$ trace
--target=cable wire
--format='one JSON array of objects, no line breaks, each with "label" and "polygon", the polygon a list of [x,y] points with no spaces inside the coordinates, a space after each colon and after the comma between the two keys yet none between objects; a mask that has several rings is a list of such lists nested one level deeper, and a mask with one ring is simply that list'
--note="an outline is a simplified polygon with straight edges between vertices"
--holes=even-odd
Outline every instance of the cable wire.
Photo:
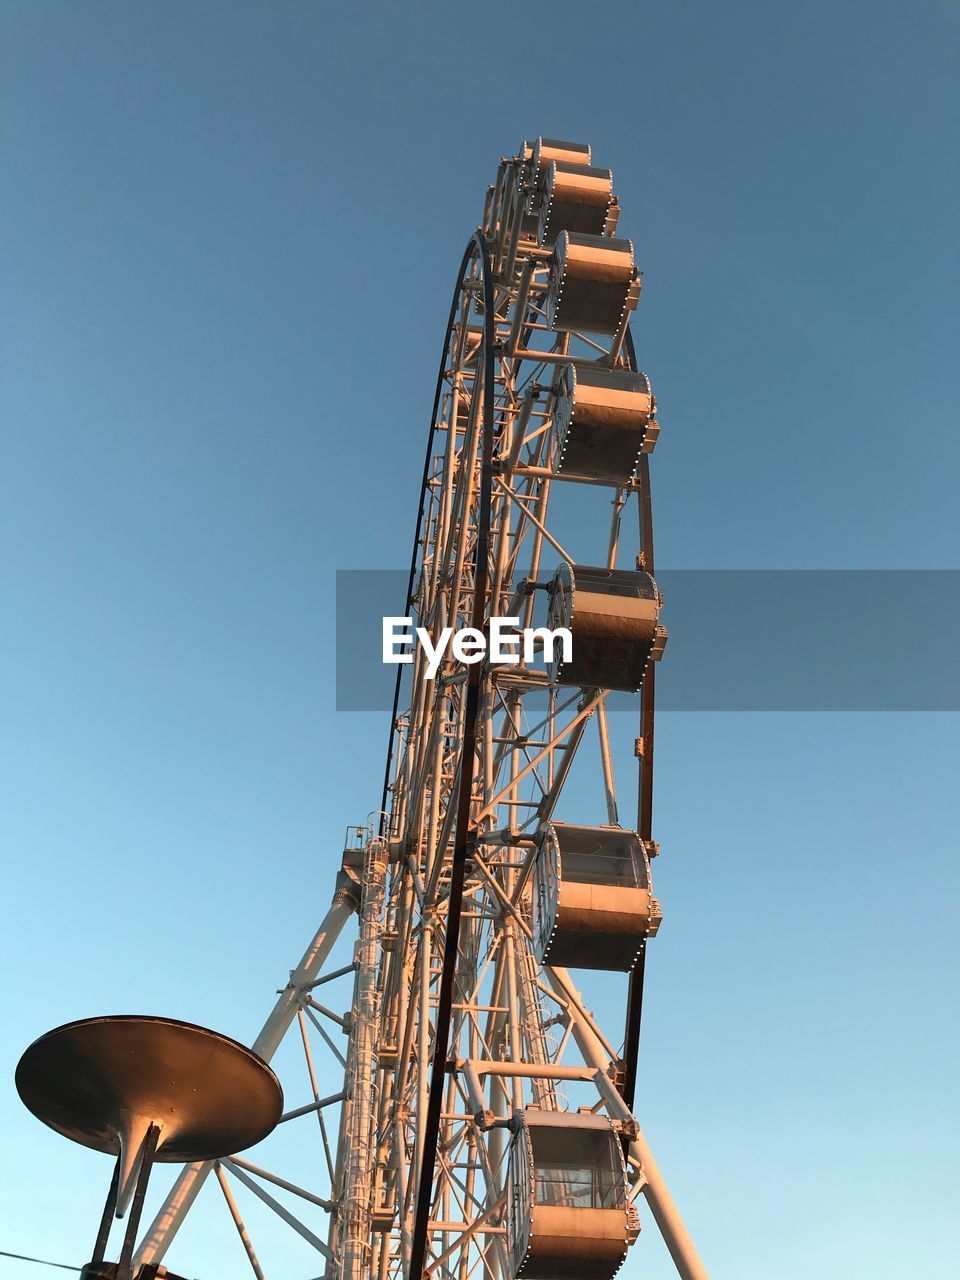
[{"label": "cable wire", "polygon": [[0,1257],[5,1257],[34,1263],[40,1265],[66,1270],[79,1273],[82,1269],[79,1267],[59,1263],[1,1250],[0,1251]]}]

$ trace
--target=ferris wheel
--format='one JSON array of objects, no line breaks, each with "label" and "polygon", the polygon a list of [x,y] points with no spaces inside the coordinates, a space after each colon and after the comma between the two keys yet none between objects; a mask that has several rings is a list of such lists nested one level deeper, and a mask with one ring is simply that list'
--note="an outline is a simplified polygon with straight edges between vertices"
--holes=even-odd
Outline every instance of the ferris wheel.
[{"label": "ferris wheel", "polygon": [[[629,326],[642,287],[632,242],[621,236],[611,171],[595,165],[590,146],[539,137],[502,160],[457,275],[432,408],[404,613],[436,640],[447,628],[487,633],[494,617],[541,643],[507,661],[444,662],[431,679],[422,648],[398,667],[382,798],[373,820],[349,832],[330,907],[252,1047],[270,1062],[288,1035],[297,1043],[308,1100],[282,1116],[323,1152],[323,1186],[236,1156],[187,1165],[137,1248],[135,1263],[154,1276],[206,1180],[217,1180],[256,1277],[293,1279],[259,1254],[239,1204],[263,1204],[316,1252],[316,1274],[334,1280],[608,1279],[618,1271],[639,1232],[638,1199],[645,1198],[681,1277],[707,1276],[634,1116],[646,947],[662,920],[651,877],[658,849],[652,831],[655,669],[666,643],[656,582],[649,463],[659,430],[651,381],[639,368]],[[633,694],[640,709],[629,791],[619,788],[607,700]],[[334,946],[353,916],[359,924],[352,960],[333,964]],[[615,1023],[590,1011],[585,983],[619,1007]],[[570,632],[571,650],[547,652],[558,627]]]}]

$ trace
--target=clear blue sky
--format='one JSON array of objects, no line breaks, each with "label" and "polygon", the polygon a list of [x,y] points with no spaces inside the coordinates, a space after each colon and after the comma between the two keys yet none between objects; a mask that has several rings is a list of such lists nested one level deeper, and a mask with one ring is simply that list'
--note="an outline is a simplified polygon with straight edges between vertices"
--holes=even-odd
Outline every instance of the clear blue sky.
[{"label": "clear blue sky", "polygon": [[[176,1014],[249,1039],[326,905],[344,829],[378,802],[385,718],[332,709],[334,570],[402,565],[407,553],[426,422],[451,280],[499,156],[538,133],[592,142],[597,163],[611,166],[645,278],[636,339],[661,401],[663,431],[654,461],[658,564],[675,568],[957,568],[957,4],[704,3],[334,5],[321,0],[154,4],[5,0],[0,13],[2,120],[2,664],[3,1017],[0,1021],[1,1248],[79,1264],[87,1258],[109,1163],[46,1132],[19,1105],[11,1080],[21,1048],[49,1026],[92,1013],[139,1010]],[[716,1280],[913,1280],[960,1275],[955,1239],[957,1111],[957,719],[948,715],[673,714],[658,726],[658,883],[668,919],[651,952],[639,1115]],[[229,1234],[195,1237],[171,1262],[203,1280],[243,1274],[239,1242]],[[651,1227],[623,1274],[659,1280],[672,1272]],[[910,622],[891,600],[891,623],[910,662]],[[4,1279],[55,1274],[0,1258]],[[618,750],[628,753],[632,725],[619,718]],[[292,1264],[270,1280],[306,1280]]]}]

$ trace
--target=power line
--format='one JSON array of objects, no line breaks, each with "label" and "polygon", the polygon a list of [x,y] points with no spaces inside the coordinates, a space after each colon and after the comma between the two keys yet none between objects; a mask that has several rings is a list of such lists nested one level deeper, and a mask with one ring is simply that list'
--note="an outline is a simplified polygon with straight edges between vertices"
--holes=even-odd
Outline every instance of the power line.
[{"label": "power line", "polygon": [[[0,1250],[0,1257],[3,1257],[35,1263],[36,1264],[59,1269],[67,1270],[78,1273],[82,1271],[82,1268],[70,1265],[32,1257],[11,1252]],[[183,1277],[175,1276],[170,1273],[169,1280],[186,1280]],[[164,1271],[164,1275],[169,1274]]]},{"label": "power line", "polygon": [[36,1258],[6,1251],[0,1250],[0,1256],[34,1263],[40,1265],[66,1270],[79,1273],[81,1268],[69,1265]]}]

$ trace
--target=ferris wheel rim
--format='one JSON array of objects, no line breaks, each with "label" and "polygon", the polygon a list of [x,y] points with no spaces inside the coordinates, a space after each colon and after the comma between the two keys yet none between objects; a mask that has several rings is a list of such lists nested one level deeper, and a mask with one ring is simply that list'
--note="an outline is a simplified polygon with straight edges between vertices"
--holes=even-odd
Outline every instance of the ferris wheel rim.
[{"label": "ferris wheel rim", "polygon": [[[444,943],[444,968],[436,1022],[429,1097],[429,1109],[418,1179],[414,1229],[409,1275],[418,1275],[425,1263],[439,1118],[449,1045],[449,1007],[456,966],[463,869],[465,865],[473,778],[465,763],[473,757],[477,715],[476,692],[481,684],[479,663],[468,671],[468,701],[461,742],[457,821]],[[486,544],[489,534],[492,449],[493,442],[494,346],[495,342],[492,270],[485,236],[480,229],[469,240],[461,260],[445,330],[426,448],[407,586],[405,611],[411,607],[420,555],[424,514],[440,404],[445,380],[448,352],[469,265],[479,256],[484,288],[484,318],[482,344],[484,405],[482,418],[481,505],[474,562],[479,574],[473,593],[473,626],[482,628],[487,573]],[[640,939],[636,976],[631,973],[625,1041],[624,1098],[631,1105],[636,1083],[646,939]],[[381,836],[385,834],[391,774],[398,734],[397,717],[404,671],[398,667],[388,732],[389,736],[381,805]],[[646,570],[653,573],[652,519],[648,458],[640,459],[642,486],[638,491],[641,527],[648,538],[643,541]],[[629,322],[623,337],[628,368],[640,372]],[[651,752],[646,761],[648,772],[653,761]],[[648,686],[654,681],[651,667]]]},{"label": "ferris wheel rim", "polygon": [[[411,606],[416,575],[424,509],[424,501],[428,488],[429,472],[437,428],[437,417],[443,391],[446,356],[466,275],[472,261],[479,254],[483,272],[485,295],[489,304],[485,309],[484,337],[485,383],[493,386],[493,359],[494,329],[491,267],[487,239],[479,228],[471,237],[464,250],[448,314],[427,437],[410,563],[404,605],[405,613]],[[396,725],[403,675],[402,667],[398,666],[388,729],[388,740],[380,809],[380,836],[385,835],[384,822],[387,817],[391,766],[393,762]],[[484,432],[492,432],[492,404],[488,425],[485,405]]]}]

